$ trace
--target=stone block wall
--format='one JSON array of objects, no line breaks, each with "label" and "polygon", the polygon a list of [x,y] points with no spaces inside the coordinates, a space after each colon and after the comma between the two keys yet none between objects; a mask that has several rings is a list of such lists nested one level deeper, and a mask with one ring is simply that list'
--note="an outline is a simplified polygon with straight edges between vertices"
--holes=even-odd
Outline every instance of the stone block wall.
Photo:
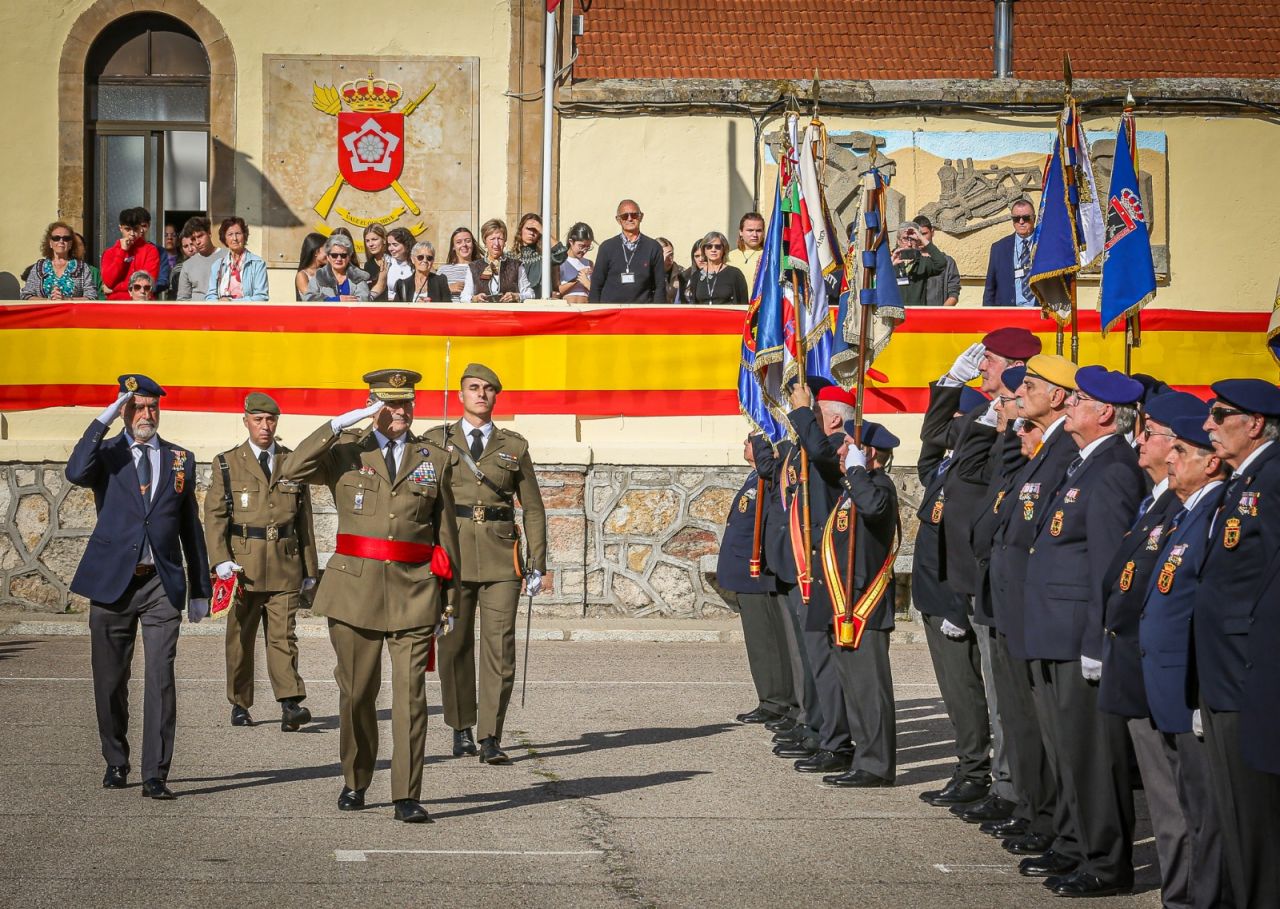
[{"label": "stone block wall", "polygon": [[[747,473],[746,467],[664,467],[608,465],[550,465],[539,468],[538,475],[548,519],[548,576],[534,606],[537,615],[573,618],[610,616],[700,618],[724,615],[733,597],[715,584],[715,566],[723,524],[735,494]],[[63,463],[0,463],[0,607],[33,611],[85,611],[88,603],[67,589],[96,520],[92,493],[66,482]],[[899,557],[899,605],[904,608],[910,591],[906,582],[920,490],[913,471],[901,470],[896,477],[902,502],[904,545]],[[316,535],[323,565],[332,552],[338,523],[332,500],[325,487],[312,487]],[[210,466],[200,465],[197,496],[202,504],[209,485]]]}]

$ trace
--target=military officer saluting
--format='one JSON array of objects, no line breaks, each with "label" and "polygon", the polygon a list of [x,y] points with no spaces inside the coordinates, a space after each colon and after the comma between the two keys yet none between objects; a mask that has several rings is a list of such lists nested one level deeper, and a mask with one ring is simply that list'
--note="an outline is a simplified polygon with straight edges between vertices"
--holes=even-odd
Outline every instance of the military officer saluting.
[{"label": "military officer saluting", "polygon": [[318,575],[308,487],[279,477],[290,451],[275,440],[280,408],[270,396],[256,391],[245,398],[243,422],[250,436],[243,444],[215,457],[210,488],[204,503],[206,543],[216,575],[225,581],[240,571],[245,594],[227,612],[226,646],[227,696],[232,706],[231,725],[240,727],[253,725],[249,711],[254,701],[254,641],[260,621],[264,626],[268,672],[275,697],[282,707],[281,730],[294,731],[312,719],[309,710],[300,704],[307,694],[298,670],[298,651],[295,623],[303,582]]},{"label": "military officer saluting", "polygon": [[[362,810],[376,764],[379,734],[376,704],[381,681],[383,646],[389,651],[392,667],[392,733],[391,792],[397,820],[412,823],[431,822],[427,811],[419,803],[428,712],[424,676],[436,628],[457,591],[452,580],[459,553],[453,515],[450,456],[442,448],[411,436],[415,384],[422,376],[409,370],[387,369],[365,374],[370,391],[366,406],[327,421],[301,443],[278,471],[280,482],[323,484],[331,489],[338,514],[336,549],[319,586],[313,610],[327,617],[337,660],[335,675],[339,690],[340,752],[345,783],[338,800],[339,810]],[[375,420],[370,430],[344,432],[370,416]]]},{"label": "military officer saluting", "polygon": [[[456,632],[440,640],[438,668],[446,723],[454,730],[453,756],[477,753],[471,727],[479,725],[480,762],[499,765],[509,759],[500,746],[505,715],[514,685],[515,669],[515,620],[522,579],[530,596],[539,592],[546,567],[546,518],[526,439],[512,431],[495,427],[491,418],[502,383],[494,371],[480,363],[465,367],[458,396],[465,412],[458,423],[437,428],[426,435],[437,443],[443,440],[460,462],[452,475],[453,513],[462,554]],[[523,510],[524,530],[528,540],[528,566],[521,565],[519,533],[515,520],[515,499]],[[479,612],[481,651],[478,705],[477,696],[474,625]]]}]

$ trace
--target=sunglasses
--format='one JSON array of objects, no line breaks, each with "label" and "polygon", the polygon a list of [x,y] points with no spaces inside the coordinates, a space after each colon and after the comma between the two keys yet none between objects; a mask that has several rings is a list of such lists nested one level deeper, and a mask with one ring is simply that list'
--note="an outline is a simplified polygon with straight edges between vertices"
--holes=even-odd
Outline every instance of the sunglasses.
[{"label": "sunglasses", "polygon": [[329,258],[336,259],[345,259],[349,258],[349,253],[344,253],[332,252],[328,254]]},{"label": "sunglasses", "polygon": [[131,290],[138,291],[149,291],[153,288],[151,284],[146,284],[136,283],[131,285]]},{"label": "sunglasses", "polygon": [[1030,222],[1033,220],[1033,216],[1029,215],[1023,215],[1021,216],[1015,215],[1011,217],[1011,221],[1016,222]]},{"label": "sunglasses", "polygon": [[724,248],[723,244],[715,243],[713,244],[705,244],[703,248],[706,250],[721,250]]},{"label": "sunglasses", "polygon": [[1225,421],[1227,417],[1237,415],[1247,415],[1247,412],[1237,409],[1221,406],[1214,406],[1209,413],[1210,418],[1218,425],[1222,425]]},{"label": "sunglasses", "polygon": [[54,243],[67,243],[72,242],[73,238],[67,235],[50,235],[50,241]]},{"label": "sunglasses", "polygon": [[431,262],[435,260],[435,257],[421,254],[413,257],[415,261],[426,262]]},{"label": "sunglasses", "polygon": [[625,221],[630,220],[637,220],[641,217],[639,212],[625,212],[617,215],[617,219]]}]

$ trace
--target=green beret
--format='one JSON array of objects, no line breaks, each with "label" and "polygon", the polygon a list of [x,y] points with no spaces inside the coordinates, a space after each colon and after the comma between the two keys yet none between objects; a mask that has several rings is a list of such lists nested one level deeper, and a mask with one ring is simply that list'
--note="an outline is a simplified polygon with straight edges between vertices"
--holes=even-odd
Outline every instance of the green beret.
[{"label": "green beret", "polygon": [[281,412],[278,403],[267,394],[260,392],[252,392],[246,398],[244,404],[245,414],[264,413],[279,416]]},{"label": "green beret", "polygon": [[463,381],[469,377],[477,378],[490,384],[498,392],[502,392],[502,385],[500,380],[495,372],[483,364],[471,363],[465,367],[462,376]]}]

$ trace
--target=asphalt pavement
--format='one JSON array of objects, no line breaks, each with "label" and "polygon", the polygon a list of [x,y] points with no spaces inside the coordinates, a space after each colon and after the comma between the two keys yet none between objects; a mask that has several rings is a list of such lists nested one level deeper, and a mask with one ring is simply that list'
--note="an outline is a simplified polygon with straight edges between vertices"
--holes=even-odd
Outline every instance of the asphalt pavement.
[{"label": "asphalt pavement", "polygon": [[[385,684],[380,702],[384,752],[363,813],[337,812],[341,779],[332,652],[323,638],[303,638],[301,665],[315,722],[299,733],[283,733],[260,658],[255,728],[230,727],[221,640],[213,636],[182,636],[178,654],[178,731],[170,785],[179,797],[170,803],[142,799],[136,773],[125,791],[104,791],[89,672],[89,641],[84,635],[0,636],[0,765],[8,769],[7,796],[0,803],[0,906],[244,906],[661,907],[850,906],[867,907],[1014,907],[1061,904],[1035,880],[1023,878],[997,842],[916,796],[944,782],[952,770],[948,727],[924,645],[895,643],[892,652],[898,710],[899,778],[892,790],[833,791],[770,753],[768,732],[734,723],[733,716],[755,704],[740,643],[533,642],[526,707],[520,708],[518,683],[503,742],[514,763],[496,768],[449,756],[450,733],[439,716],[439,688],[433,674],[423,799],[436,823],[417,826],[394,823],[389,798],[390,690]],[[1138,894],[1100,901],[1106,907],[1159,907],[1153,840],[1139,793]],[[141,751],[141,644],[131,686],[134,754]]]}]

